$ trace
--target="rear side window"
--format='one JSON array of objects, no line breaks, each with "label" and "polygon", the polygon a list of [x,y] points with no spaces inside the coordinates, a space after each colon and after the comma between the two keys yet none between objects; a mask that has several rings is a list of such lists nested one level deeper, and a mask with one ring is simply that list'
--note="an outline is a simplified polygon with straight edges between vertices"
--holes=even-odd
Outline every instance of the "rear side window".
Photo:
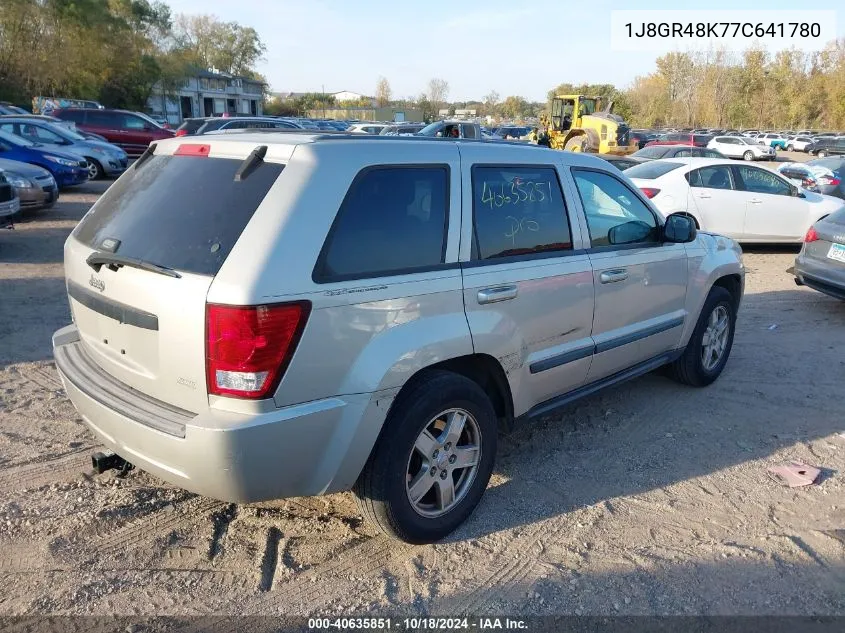
[{"label": "rear side window", "polygon": [[693,135],[693,142],[696,143],[707,144],[712,138],[712,136],[708,135]]},{"label": "rear side window", "polygon": [[573,247],[566,209],[555,169],[549,166],[475,166],[472,171],[473,205],[473,258],[483,260],[537,253],[569,250]]},{"label": "rear side window", "polygon": [[77,110],[70,110],[68,111],[64,111],[59,113],[61,119],[78,123],[85,123],[85,112]]},{"label": "rear side window", "polygon": [[354,180],[342,203],[319,257],[313,276],[318,283],[405,273],[430,269],[444,262],[448,223],[449,171],[447,166],[378,167],[364,169]]},{"label": "rear side window", "polygon": [[216,274],[259,205],[284,168],[281,164],[262,163],[242,181],[235,182],[234,176],[243,161],[235,159],[181,156],[154,156],[138,168],[132,168],[108,189],[89,214],[84,217],[73,233],[76,238],[92,248],[99,249],[105,238],[120,240],[116,253],[182,271],[206,275]]},{"label": "rear side window", "polygon": [[88,111],[86,122],[89,125],[114,128],[122,127],[122,120],[118,121],[119,118],[122,119],[117,113],[113,113],[97,110]]},{"label": "rear side window", "polygon": [[660,177],[671,171],[683,166],[683,163],[667,161],[657,162],[648,162],[635,165],[626,171],[626,176],[631,178],[652,179]]}]

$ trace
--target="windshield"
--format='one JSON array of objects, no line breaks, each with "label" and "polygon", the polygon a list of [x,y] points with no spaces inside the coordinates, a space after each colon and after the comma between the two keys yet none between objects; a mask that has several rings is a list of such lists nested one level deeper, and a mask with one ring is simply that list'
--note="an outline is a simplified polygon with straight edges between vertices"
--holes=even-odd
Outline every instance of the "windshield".
[{"label": "windshield", "polygon": [[34,147],[36,144],[22,137],[2,131],[0,131],[0,139],[10,142],[14,145],[26,147]]},{"label": "windshield", "polygon": [[88,139],[80,134],[75,130],[63,125],[49,123],[44,124],[52,131],[65,138],[76,141],[84,141]]},{"label": "windshield", "polygon": [[442,123],[438,121],[425,126],[417,133],[422,136],[434,136],[437,130],[441,127]]},{"label": "windshield", "polygon": [[161,128],[162,127],[160,123],[156,121],[149,116],[141,112],[136,112],[135,114],[143,119],[148,122],[152,124],[157,128]]},{"label": "windshield", "polygon": [[632,155],[637,157],[654,158],[658,158],[663,156],[669,149],[667,146],[652,146],[646,147],[636,152]]}]

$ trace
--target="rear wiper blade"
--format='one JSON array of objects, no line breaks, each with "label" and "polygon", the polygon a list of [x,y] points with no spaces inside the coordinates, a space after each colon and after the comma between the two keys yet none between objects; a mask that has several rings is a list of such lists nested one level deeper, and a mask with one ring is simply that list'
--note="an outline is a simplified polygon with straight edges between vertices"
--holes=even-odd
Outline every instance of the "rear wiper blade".
[{"label": "rear wiper blade", "polygon": [[109,253],[97,252],[92,252],[86,260],[86,263],[96,271],[94,272],[99,272],[101,267],[105,265],[110,267],[117,268],[124,266],[140,269],[175,278],[181,278],[181,275],[173,269],[162,266],[139,259]]}]

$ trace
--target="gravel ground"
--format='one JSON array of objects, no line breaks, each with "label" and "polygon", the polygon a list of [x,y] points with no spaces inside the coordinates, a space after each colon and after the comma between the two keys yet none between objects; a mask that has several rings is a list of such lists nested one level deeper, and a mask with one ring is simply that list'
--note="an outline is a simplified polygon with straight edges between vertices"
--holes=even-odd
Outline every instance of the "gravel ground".
[{"label": "gravel ground", "polygon": [[[749,274],[732,356],[721,379],[707,389],[686,389],[653,374],[576,403],[555,416],[523,427],[501,440],[496,470],[484,499],[470,521],[444,543],[421,548],[388,541],[363,523],[349,494],[288,500],[265,506],[236,506],[192,495],[136,470],[124,479],[91,473],[88,456],[97,445],[64,395],[51,360],[50,334],[70,320],[60,263],[64,238],[108,183],[93,183],[64,194],[58,206],[0,234],[0,587],[0,614],[117,614],[130,615],[390,613],[395,614],[707,614],[845,614],[845,426],[841,409],[845,390],[845,304],[796,285],[786,273],[796,249],[754,249],[744,255]],[[824,468],[820,484],[789,490],[766,476],[768,466],[795,459]]]}]

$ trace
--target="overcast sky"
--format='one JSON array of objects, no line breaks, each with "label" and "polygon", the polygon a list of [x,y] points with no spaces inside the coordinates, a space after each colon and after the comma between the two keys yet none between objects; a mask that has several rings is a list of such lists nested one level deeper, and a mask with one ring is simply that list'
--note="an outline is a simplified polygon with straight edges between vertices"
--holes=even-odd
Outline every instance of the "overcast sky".
[{"label": "overcast sky", "polygon": [[[533,100],[545,100],[546,91],[563,82],[611,83],[626,88],[635,76],[653,71],[655,59],[661,52],[612,52],[610,36],[610,11],[625,9],[673,9],[692,6],[677,2],[631,2],[599,0],[483,0],[404,2],[393,0],[367,0],[363,2],[335,0],[166,0],[175,13],[208,13],[255,28],[267,46],[266,56],[256,69],[267,77],[272,91],[350,91],[372,94],[379,76],[388,77],[395,98],[420,94],[431,77],[441,77],[450,83],[449,101],[479,99],[494,89],[502,96],[520,95]],[[842,3],[819,0],[798,5],[792,0],[757,2],[708,0],[706,9],[837,9]],[[836,34],[844,36],[845,11],[837,14]]]}]

